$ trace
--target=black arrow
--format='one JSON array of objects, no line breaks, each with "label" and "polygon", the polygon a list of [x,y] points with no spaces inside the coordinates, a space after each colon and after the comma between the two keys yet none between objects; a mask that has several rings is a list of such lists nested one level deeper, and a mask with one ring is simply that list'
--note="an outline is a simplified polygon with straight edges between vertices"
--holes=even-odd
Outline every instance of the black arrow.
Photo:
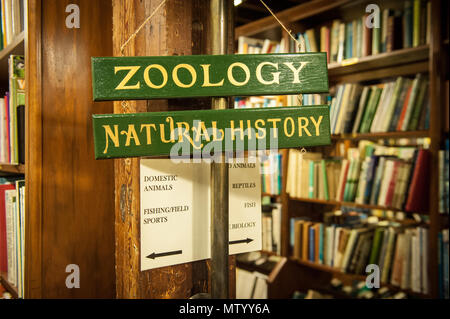
[{"label": "black arrow", "polygon": [[247,244],[253,241],[253,239],[249,238],[245,238],[247,239],[240,240],[230,241],[229,243],[230,245],[243,243],[247,243]]},{"label": "black arrow", "polygon": [[153,253],[145,257],[153,259],[160,257],[168,256],[173,255],[182,254],[182,250],[179,250],[175,251],[160,253]]}]

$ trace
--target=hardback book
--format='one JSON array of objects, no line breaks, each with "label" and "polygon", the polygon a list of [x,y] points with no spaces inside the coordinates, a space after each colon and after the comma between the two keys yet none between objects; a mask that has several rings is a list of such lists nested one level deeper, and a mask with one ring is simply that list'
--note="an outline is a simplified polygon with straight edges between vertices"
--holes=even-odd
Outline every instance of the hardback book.
[{"label": "hardback book", "polygon": [[344,23],[340,23],[339,26],[338,44],[337,61],[339,63],[343,61],[345,57],[345,42],[346,24]]},{"label": "hardback book", "polygon": [[411,94],[409,99],[407,108],[405,112],[404,121],[403,119],[401,130],[403,131],[407,131],[410,120],[413,113],[414,106],[416,102],[417,98],[420,88],[423,76],[419,72],[419,75],[418,73],[413,81]]},{"label": "hardback book", "polygon": [[[373,29],[372,27],[372,55],[375,55],[380,53],[380,47],[381,33],[381,29],[379,26],[378,28],[374,27]],[[380,25],[382,21],[381,20],[380,12],[381,11],[377,10],[374,12],[375,16],[374,19],[378,20],[380,23]]]},{"label": "hardback book", "polygon": [[383,85],[378,85],[380,86],[374,86],[372,93],[370,97],[368,105],[366,110],[361,124],[360,133],[368,133],[375,113],[378,105],[379,100],[382,90]]},{"label": "hardback book", "polygon": [[379,227],[375,230],[374,234],[374,238],[373,241],[370,255],[369,260],[369,264],[376,264],[378,265],[380,250],[383,240],[384,233],[385,229],[381,227]]},{"label": "hardback book", "polygon": [[369,86],[364,86],[360,97],[356,115],[352,130],[353,135],[354,134],[358,132],[359,132],[361,121],[365,110],[367,105],[368,99],[369,101],[371,87]]},{"label": "hardback book", "polygon": [[372,28],[367,27],[366,23],[364,22],[368,19],[368,14],[366,14],[360,19],[362,19],[363,31],[363,35],[362,40],[363,38],[362,49],[362,55],[363,57],[368,56],[372,54]]},{"label": "hardback book", "polygon": [[400,90],[400,94],[396,102],[395,103],[393,115],[389,125],[388,131],[391,132],[395,131],[400,118],[403,107],[403,105],[410,87],[411,87],[412,81],[411,79],[405,78],[403,82],[402,86]]},{"label": "hardback book", "polygon": [[406,0],[404,3],[403,25],[403,48],[408,48],[412,47],[413,27],[413,18],[412,1],[410,0]]},{"label": "hardback book", "polygon": [[9,183],[7,184],[1,184],[0,187],[0,272],[7,273],[8,269],[8,252],[7,237],[7,233],[6,206],[7,202],[5,200],[5,190],[14,190],[16,185]]},{"label": "hardback book", "polygon": [[10,97],[9,108],[10,134],[11,163],[15,164],[19,163],[18,123],[17,110],[18,106],[25,105],[25,60],[23,55],[10,55],[9,60],[9,75]]},{"label": "hardback book", "polygon": [[405,210],[411,212],[422,212],[428,210],[429,195],[429,191],[428,187],[429,183],[429,176],[430,156],[429,151],[421,148],[418,152],[416,163],[414,169],[411,182],[409,189],[407,201],[405,206]]},{"label": "hardback book", "polygon": [[413,131],[417,129],[419,121],[420,114],[422,113],[422,108],[424,108],[426,103],[427,92],[428,86],[428,81],[427,79],[423,79],[420,84],[419,91],[411,113],[411,117],[407,128],[409,131]]}]

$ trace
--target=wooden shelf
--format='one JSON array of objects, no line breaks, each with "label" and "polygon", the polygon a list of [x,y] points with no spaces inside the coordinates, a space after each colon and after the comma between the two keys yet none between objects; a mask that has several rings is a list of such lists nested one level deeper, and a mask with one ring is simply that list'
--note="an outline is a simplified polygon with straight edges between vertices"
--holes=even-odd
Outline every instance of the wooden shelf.
[{"label": "wooden shelf", "polygon": [[[351,2],[350,0],[313,0],[276,13],[277,18],[285,23],[293,22],[310,17],[317,14],[330,10]],[[235,39],[237,39],[241,36],[250,36],[279,26],[278,22],[270,15],[266,17],[235,28]]]},{"label": "wooden shelf", "polygon": [[[328,73],[331,80],[335,77],[377,69],[386,68],[394,66],[398,67],[399,65],[415,63],[425,61],[427,61],[429,56],[429,45],[424,45],[419,47],[394,50],[396,51],[382,53],[365,57],[348,59],[340,63],[333,63],[328,65]],[[411,70],[412,73],[415,73],[415,70]]]},{"label": "wooden shelf", "polygon": [[394,132],[372,133],[342,134],[336,135],[332,135],[332,140],[361,140],[365,139],[372,140],[386,139],[409,138],[418,138],[429,137],[429,131],[406,131],[404,132]]},{"label": "wooden shelf", "polygon": [[[331,200],[312,199],[308,198],[294,198],[290,197],[291,200],[316,204],[335,206],[349,206],[367,209],[387,210],[399,212],[405,212],[404,210],[392,207],[379,206],[379,205],[360,204],[352,202],[342,202]],[[429,213],[423,212],[418,212],[417,213],[423,214],[427,214]]]},{"label": "wooden shelf", "polygon": [[[345,273],[340,270],[336,268],[321,264],[314,263],[309,261],[301,260],[293,257],[289,257],[289,259],[303,266],[326,272],[331,273],[342,280],[347,282],[358,281],[366,281],[366,276],[362,275],[355,274]],[[414,292],[410,290],[401,289],[400,287],[385,283],[381,283],[381,287],[386,287],[392,290],[398,291],[402,291],[409,295],[421,298],[429,298],[429,296],[421,293]]]},{"label": "wooden shelf", "polygon": [[18,297],[18,295],[17,288],[11,284],[7,281],[7,274],[2,272],[0,272],[0,282],[5,289],[12,295],[12,297],[17,299]]},{"label": "wooden shelf", "polygon": [[2,78],[2,82],[3,81],[8,77],[8,61],[9,57],[11,54],[16,55],[23,55],[24,53],[24,49],[25,45],[24,44],[25,32],[23,31],[14,38],[11,43],[2,50],[0,52],[0,74]]},{"label": "wooden shelf", "polygon": [[14,165],[8,164],[1,164],[0,162],[0,173],[4,173],[21,174],[25,174],[25,165],[23,164]]},{"label": "wooden shelf", "polygon": [[261,195],[262,196],[268,196],[277,198],[281,196],[280,194],[276,195],[278,194],[274,194],[266,193],[262,192]]}]

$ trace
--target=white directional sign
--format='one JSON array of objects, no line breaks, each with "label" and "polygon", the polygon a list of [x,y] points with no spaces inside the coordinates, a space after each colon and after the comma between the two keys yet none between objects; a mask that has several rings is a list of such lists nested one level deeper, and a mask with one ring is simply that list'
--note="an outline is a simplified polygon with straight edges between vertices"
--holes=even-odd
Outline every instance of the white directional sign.
[{"label": "white directional sign", "polygon": [[[210,165],[206,163],[175,163],[168,159],[141,159],[140,172],[141,207],[140,211],[141,229],[141,271],[161,267],[210,258]],[[246,160],[242,163],[230,163],[229,178],[229,232],[230,254],[242,253],[261,249],[261,185],[259,169],[259,163],[250,163]]]}]

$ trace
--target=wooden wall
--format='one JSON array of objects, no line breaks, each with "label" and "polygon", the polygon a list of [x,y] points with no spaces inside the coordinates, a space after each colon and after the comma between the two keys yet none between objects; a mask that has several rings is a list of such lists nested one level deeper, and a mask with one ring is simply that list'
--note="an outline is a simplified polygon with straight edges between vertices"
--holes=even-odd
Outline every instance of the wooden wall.
[{"label": "wooden wall", "polygon": [[[91,73],[90,60],[92,56],[112,56],[112,2],[107,0],[29,0],[28,5],[28,24],[26,49],[27,75],[27,159],[26,173],[27,189],[27,232],[26,297],[34,298],[110,298],[115,296],[114,248],[114,174],[112,161],[95,161],[94,154],[91,114],[96,113],[113,113],[112,103],[93,103],[92,98]],[[68,275],[65,271],[67,264],[77,264],[80,268],[80,289],[67,289],[65,282]],[[80,7],[80,28],[68,29],[66,25],[66,6],[72,3]]]}]

